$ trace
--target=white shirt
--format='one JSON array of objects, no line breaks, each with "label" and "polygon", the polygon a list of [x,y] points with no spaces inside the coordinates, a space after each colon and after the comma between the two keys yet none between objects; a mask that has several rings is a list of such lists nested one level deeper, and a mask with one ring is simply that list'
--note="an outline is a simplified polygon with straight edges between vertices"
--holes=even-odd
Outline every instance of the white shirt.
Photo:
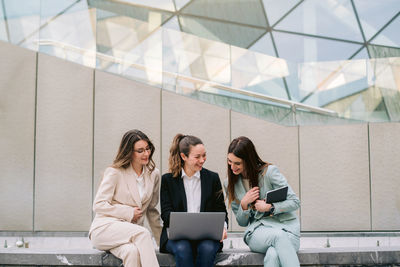
[{"label": "white shirt", "polygon": [[145,170],[143,166],[142,172],[138,177],[137,174],[134,170],[135,177],[137,182],[137,185],[139,193],[140,199],[142,200],[144,195],[145,189],[144,191],[145,187],[144,173]]},{"label": "white shirt", "polygon": [[192,177],[188,177],[182,168],[182,179],[183,179],[186,196],[187,204],[187,212],[191,212],[196,213],[200,212],[201,198],[201,186],[200,171],[197,171]]}]

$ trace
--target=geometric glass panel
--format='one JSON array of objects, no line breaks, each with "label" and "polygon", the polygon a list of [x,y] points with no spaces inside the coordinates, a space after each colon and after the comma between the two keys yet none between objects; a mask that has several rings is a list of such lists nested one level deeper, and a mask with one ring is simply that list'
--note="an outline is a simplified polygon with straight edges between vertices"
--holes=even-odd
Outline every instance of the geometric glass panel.
[{"label": "geometric glass panel", "polygon": [[396,47],[400,48],[400,16],[399,16],[393,21],[381,32],[370,42],[373,44],[382,45]]},{"label": "geometric glass panel", "polygon": [[374,35],[391,19],[400,11],[400,5],[398,0],[387,0],[383,1],[371,0],[354,0],[354,3],[367,41]]},{"label": "geometric glass panel", "polygon": [[341,60],[346,60],[358,50],[362,46],[358,44],[311,37],[300,35],[283,33],[274,31],[273,34],[279,57],[283,58],[289,61],[296,62],[324,61]]},{"label": "geometric glass panel", "polygon": [[5,20],[6,31],[8,35],[9,40],[8,41],[14,44],[34,50],[37,50],[38,46],[36,42],[39,38],[39,32],[38,32],[40,20],[39,11],[40,13],[40,1],[36,0],[35,1],[27,0],[5,0],[1,2],[1,6]]},{"label": "geometric glass panel", "polygon": [[94,67],[96,60],[95,54],[96,48],[96,33],[95,28],[96,22],[95,9],[88,7],[87,1],[76,2],[63,0],[63,1],[41,0],[41,19],[40,40],[46,41],[40,44],[39,51],[90,67]]},{"label": "geometric glass panel", "polygon": [[249,50],[272,56],[276,56],[276,55],[272,42],[270,33],[267,33],[262,37],[255,43],[250,47],[248,48]]},{"label": "geometric glass panel", "polygon": [[203,18],[199,18],[191,16],[181,15],[180,14],[179,18],[182,31],[201,37],[241,47],[246,48],[266,32],[266,30],[257,28],[224,22],[216,21]]},{"label": "geometric glass panel", "polygon": [[[8,38],[8,33],[7,24],[3,13],[3,9],[1,5],[1,7],[0,10],[0,40],[8,42],[9,36]],[[1,4],[2,5],[4,4],[4,2]]]},{"label": "geometric glass panel", "polygon": [[334,0],[330,1],[310,0],[304,2],[274,27],[278,30],[285,30],[293,32],[330,37],[335,38],[362,42],[363,40],[350,0]]},{"label": "geometric glass panel", "polygon": [[266,11],[268,22],[270,26],[274,25],[278,20],[282,18],[283,14],[284,15],[300,1],[286,0],[282,0],[278,1],[274,0],[263,0],[264,6],[265,11]]},{"label": "geometric glass panel", "polygon": [[200,0],[196,0],[198,1],[193,1],[187,6],[181,10],[181,14],[201,16],[203,18],[212,18],[229,22],[234,22],[240,24],[265,27],[267,26],[266,21],[265,15],[263,11],[262,6],[259,0],[240,0],[230,1],[222,0],[216,1]]},{"label": "geometric glass panel", "polygon": [[395,57],[400,57],[400,48],[396,48],[383,46],[373,45],[368,45],[368,50],[371,56],[371,58],[376,58]]},{"label": "geometric glass panel", "polygon": [[177,11],[184,7],[189,1],[190,0],[174,0],[176,9]]},{"label": "geometric glass panel", "polygon": [[366,48],[364,48],[358,52],[352,57],[352,60],[361,59],[368,59],[369,57],[368,52]]},{"label": "geometric glass panel", "polygon": [[140,7],[144,6],[149,7],[171,11],[175,11],[174,5],[172,0],[119,0],[119,2],[124,2],[133,5],[134,7],[137,3],[138,7]]},{"label": "geometric glass panel", "polygon": [[282,33],[273,31],[273,35],[277,49],[280,58],[287,60],[288,64],[289,73],[286,80],[292,99],[300,101],[301,100],[315,90],[317,84],[312,73],[300,68],[300,65],[307,62],[312,63],[323,61],[329,61],[346,60],[357,51],[361,48],[361,45],[350,43],[330,40],[319,38],[315,38],[299,35]]}]

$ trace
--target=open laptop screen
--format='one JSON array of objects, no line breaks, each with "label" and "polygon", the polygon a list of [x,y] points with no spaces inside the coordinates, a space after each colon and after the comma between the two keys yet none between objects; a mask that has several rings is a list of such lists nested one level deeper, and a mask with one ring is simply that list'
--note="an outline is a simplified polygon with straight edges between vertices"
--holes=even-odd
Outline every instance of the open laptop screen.
[{"label": "open laptop screen", "polygon": [[225,219],[225,212],[202,212],[198,213],[178,212],[170,212],[170,226],[167,231],[168,231],[168,238],[171,240],[179,240],[183,239],[192,240],[202,240],[206,239],[217,240],[221,240],[223,232],[224,223]]}]

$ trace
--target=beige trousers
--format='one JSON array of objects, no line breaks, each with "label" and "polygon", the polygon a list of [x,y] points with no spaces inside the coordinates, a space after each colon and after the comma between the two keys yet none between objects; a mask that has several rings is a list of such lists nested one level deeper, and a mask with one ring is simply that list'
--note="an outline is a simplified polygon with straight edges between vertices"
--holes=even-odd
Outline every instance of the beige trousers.
[{"label": "beige trousers", "polygon": [[101,227],[92,231],[90,238],[95,247],[100,250],[110,250],[111,253],[122,260],[125,267],[157,267],[159,266],[150,232],[145,227],[126,222],[115,222],[102,227]]}]

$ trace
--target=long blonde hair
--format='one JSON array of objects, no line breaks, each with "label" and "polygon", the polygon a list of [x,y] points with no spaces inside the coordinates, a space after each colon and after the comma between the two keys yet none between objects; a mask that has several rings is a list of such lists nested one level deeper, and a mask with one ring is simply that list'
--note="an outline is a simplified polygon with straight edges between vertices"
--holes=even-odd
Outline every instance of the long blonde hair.
[{"label": "long blonde hair", "polygon": [[121,141],[116,158],[115,158],[111,167],[118,168],[124,168],[124,169],[128,168],[131,163],[132,159],[132,155],[134,148],[135,142],[142,140],[147,142],[150,149],[149,161],[147,167],[151,173],[155,168],[155,164],[152,158],[153,154],[154,154],[155,148],[153,144],[147,136],[147,135],[140,131],[135,129],[136,130],[131,130],[125,133]]},{"label": "long blonde hair", "polygon": [[178,177],[179,174],[184,166],[184,162],[180,154],[181,153],[188,157],[190,152],[191,146],[195,146],[199,144],[203,144],[201,140],[197,137],[190,135],[185,135],[178,133],[174,138],[170,149],[169,164],[169,172],[171,172],[173,176],[174,177]]}]

